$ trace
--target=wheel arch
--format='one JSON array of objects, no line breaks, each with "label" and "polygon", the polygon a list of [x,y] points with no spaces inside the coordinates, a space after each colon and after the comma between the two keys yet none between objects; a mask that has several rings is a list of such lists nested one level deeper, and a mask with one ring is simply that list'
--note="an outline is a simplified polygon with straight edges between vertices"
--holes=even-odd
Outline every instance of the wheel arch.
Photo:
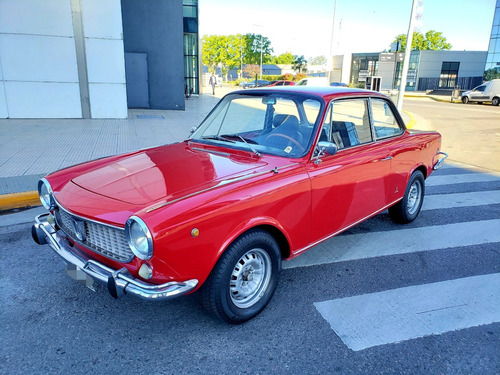
[{"label": "wheel arch", "polygon": [[250,222],[244,223],[235,231],[226,238],[218,252],[217,260],[230,245],[240,237],[253,230],[262,230],[270,234],[276,241],[278,245],[282,258],[283,259],[288,259],[291,253],[290,239],[285,233],[284,229],[276,222],[273,220],[265,220],[263,217]]}]

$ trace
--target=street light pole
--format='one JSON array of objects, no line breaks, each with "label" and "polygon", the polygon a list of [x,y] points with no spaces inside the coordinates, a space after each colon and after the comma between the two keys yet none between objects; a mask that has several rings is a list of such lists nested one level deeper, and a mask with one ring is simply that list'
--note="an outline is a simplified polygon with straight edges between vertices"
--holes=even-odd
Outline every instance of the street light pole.
[{"label": "street light pole", "polygon": [[409,25],[405,50],[402,72],[402,75],[400,85],[399,93],[397,105],[398,110],[401,111],[402,109],[403,101],[406,85],[407,75],[412,46],[413,33],[414,23],[416,16],[416,10],[419,0],[413,0],[411,15]]},{"label": "street light pole", "polygon": [[262,81],[262,71],[263,55],[263,37],[261,33],[261,42],[260,65],[260,78]]}]

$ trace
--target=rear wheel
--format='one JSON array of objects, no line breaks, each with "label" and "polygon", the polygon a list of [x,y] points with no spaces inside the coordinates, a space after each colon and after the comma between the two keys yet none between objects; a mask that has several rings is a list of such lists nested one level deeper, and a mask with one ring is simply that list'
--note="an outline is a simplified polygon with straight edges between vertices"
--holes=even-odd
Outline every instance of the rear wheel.
[{"label": "rear wheel", "polygon": [[468,104],[469,102],[469,98],[467,96],[463,96],[462,99],[462,101],[464,104]]},{"label": "rear wheel", "polygon": [[271,299],[277,287],[281,265],[281,255],[277,243],[270,234],[262,230],[252,230],[241,236],[230,245],[219,260],[201,289],[202,305],[220,319],[228,323],[237,324],[244,322],[256,316],[264,309]]},{"label": "rear wheel", "polygon": [[492,100],[492,104],[495,106],[498,106],[500,103],[500,98],[496,97],[495,96]]},{"label": "rear wheel", "polygon": [[403,199],[393,206],[388,209],[392,220],[398,223],[409,223],[416,219],[421,209],[425,193],[425,183],[423,175],[421,171],[415,171],[412,175],[407,185]]}]

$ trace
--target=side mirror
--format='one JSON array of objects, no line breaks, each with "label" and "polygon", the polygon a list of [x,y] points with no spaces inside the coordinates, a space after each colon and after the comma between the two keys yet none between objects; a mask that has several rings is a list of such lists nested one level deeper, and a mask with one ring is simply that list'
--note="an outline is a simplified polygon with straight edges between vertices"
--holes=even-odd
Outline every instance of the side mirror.
[{"label": "side mirror", "polygon": [[189,137],[196,131],[197,127],[195,126],[191,128],[188,136]]},{"label": "side mirror", "polygon": [[318,142],[318,152],[319,150],[318,156],[330,155],[334,155],[337,153],[338,149],[335,143],[323,141]]}]

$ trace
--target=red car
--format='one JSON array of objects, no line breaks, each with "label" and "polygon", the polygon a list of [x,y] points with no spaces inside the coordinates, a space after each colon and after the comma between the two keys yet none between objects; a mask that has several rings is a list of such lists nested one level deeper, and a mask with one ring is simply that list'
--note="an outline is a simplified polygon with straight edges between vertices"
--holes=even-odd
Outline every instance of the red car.
[{"label": "red car", "polygon": [[273,81],[268,85],[265,87],[283,86],[294,86],[296,82],[284,80],[279,80],[277,81]]},{"label": "red car", "polygon": [[49,212],[37,217],[32,233],[36,243],[48,244],[67,262],[70,275],[91,285],[93,280],[103,281],[114,298],[127,294],[151,300],[163,300],[200,290],[202,304],[220,319],[230,323],[241,323],[259,314],[269,302],[277,286],[282,262],[297,256],[319,243],[389,208],[390,215],[396,222],[407,223],[417,218],[424,198],[425,180],[447,157],[441,150],[440,133],[408,131],[390,98],[376,92],[354,89],[292,87],[236,91],[224,97],[188,139],[183,142],[101,159],[70,167],[48,175],[39,182],[40,200]]}]

